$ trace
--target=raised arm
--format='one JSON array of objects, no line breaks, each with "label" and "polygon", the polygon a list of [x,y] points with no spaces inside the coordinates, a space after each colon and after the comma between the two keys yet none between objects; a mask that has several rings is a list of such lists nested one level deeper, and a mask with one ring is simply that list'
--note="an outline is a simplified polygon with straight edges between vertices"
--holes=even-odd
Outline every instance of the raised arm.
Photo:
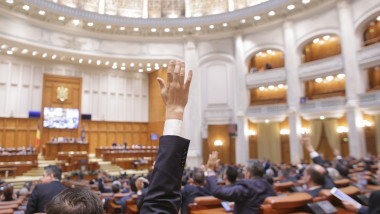
[{"label": "raised arm", "polygon": [[163,136],[159,139],[159,149],[150,184],[141,209],[140,213],[144,214],[163,213],[178,213],[181,203],[181,179],[186,160],[187,153],[190,141],[179,136],[183,118],[183,113],[188,100],[189,89],[193,72],[191,70],[185,83],[185,63],[177,61],[175,65],[174,61],[170,61],[167,73],[167,84],[160,78],[157,79],[160,85],[161,91],[161,95],[166,107],[166,118]]}]

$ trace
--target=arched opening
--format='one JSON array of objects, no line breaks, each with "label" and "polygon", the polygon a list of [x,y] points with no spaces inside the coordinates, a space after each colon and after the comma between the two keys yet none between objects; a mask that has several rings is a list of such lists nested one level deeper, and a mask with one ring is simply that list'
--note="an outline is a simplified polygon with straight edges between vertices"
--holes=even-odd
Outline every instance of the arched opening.
[{"label": "arched opening", "polygon": [[317,37],[313,39],[310,43],[306,44],[303,49],[302,60],[303,63],[305,63],[317,60],[322,59],[341,54],[341,42],[339,36],[325,35],[323,36]]},{"label": "arched opening", "polygon": [[286,103],[287,101],[286,97],[287,89],[287,85],[281,84],[277,85],[270,85],[266,87],[263,86],[258,88],[250,89],[250,106],[261,105],[275,104]]},{"label": "arched opening", "polygon": [[284,57],[283,52],[276,50],[266,49],[258,51],[258,52],[253,56],[249,62],[249,71],[250,73],[255,72],[259,72],[276,68],[279,68],[284,67]]},{"label": "arched opening", "polygon": [[373,19],[365,29],[363,33],[363,46],[367,46],[372,45],[376,43],[380,42],[380,16],[378,16],[374,21]]},{"label": "arched opening", "polygon": [[375,66],[377,67],[372,67],[368,69],[367,68],[368,80],[368,91],[379,90],[380,88],[380,66]]},{"label": "arched opening", "polygon": [[341,96],[345,96],[345,74],[337,74],[339,75],[332,76],[328,76],[323,78],[321,77],[314,80],[312,80],[305,82],[305,93],[307,98],[311,100],[316,99],[320,99],[330,97]]}]

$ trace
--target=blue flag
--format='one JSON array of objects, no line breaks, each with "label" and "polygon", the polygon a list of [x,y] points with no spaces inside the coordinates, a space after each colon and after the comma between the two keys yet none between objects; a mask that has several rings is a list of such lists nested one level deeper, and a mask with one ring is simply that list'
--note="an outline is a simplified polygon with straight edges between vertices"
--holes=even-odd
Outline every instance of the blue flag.
[{"label": "blue flag", "polygon": [[82,135],[82,141],[84,141],[85,137],[85,126],[83,124]]}]

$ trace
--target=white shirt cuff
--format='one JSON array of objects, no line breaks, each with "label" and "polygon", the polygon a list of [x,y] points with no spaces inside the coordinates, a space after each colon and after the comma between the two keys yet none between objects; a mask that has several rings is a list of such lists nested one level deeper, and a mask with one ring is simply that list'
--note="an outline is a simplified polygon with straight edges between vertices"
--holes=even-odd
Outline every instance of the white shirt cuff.
[{"label": "white shirt cuff", "polygon": [[343,159],[342,158],[342,156],[339,155],[335,157],[338,159],[339,160]]},{"label": "white shirt cuff", "polygon": [[317,157],[318,156],[319,156],[318,152],[314,151],[310,153],[310,157],[313,158]]},{"label": "white shirt cuff", "polygon": [[165,121],[165,124],[163,134],[164,136],[167,135],[181,136],[182,120],[173,119],[169,119]]}]

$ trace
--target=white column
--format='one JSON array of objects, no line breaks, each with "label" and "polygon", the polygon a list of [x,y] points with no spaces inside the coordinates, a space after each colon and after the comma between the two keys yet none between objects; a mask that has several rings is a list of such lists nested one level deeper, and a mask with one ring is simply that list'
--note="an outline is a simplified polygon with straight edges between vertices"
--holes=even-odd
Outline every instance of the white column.
[{"label": "white column", "polygon": [[349,126],[349,130],[348,134],[349,140],[350,155],[357,157],[363,157],[366,153],[366,146],[363,128],[359,127],[359,124],[362,119],[362,115],[358,107],[358,94],[364,92],[364,82],[361,78],[359,66],[357,62],[356,51],[357,44],[355,45],[357,41],[355,38],[354,25],[350,6],[349,2],[345,0],[340,0],[337,4],[341,34],[341,43],[344,66],[346,77],[346,91],[347,103],[346,107],[347,115],[347,121]]},{"label": "white column", "polygon": [[200,88],[201,84],[201,75],[198,66],[198,55],[196,45],[194,41],[189,38],[185,43],[185,53],[186,73],[186,79],[189,70],[193,70],[193,74],[192,81],[189,94],[189,99],[184,114],[184,119],[182,128],[184,137],[191,140],[187,158],[187,166],[199,166],[202,162],[202,138],[201,133],[202,125],[201,102],[201,92]]},{"label": "white column", "polygon": [[298,67],[300,63],[300,58],[297,54],[296,50],[295,37],[292,22],[286,21],[283,26],[284,34],[285,54],[285,67],[287,75],[287,101],[289,110],[288,117],[290,133],[289,139],[290,151],[291,162],[295,162],[295,156],[303,157],[302,147],[300,145],[299,140],[299,136],[301,129],[301,120],[299,115],[297,112],[299,111],[300,87],[300,83],[298,75]]},{"label": "white column", "polygon": [[249,159],[249,141],[247,133],[248,125],[247,119],[245,117],[245,113],[247,109],[248,105],[248,101],[249,97],[248,90],[245,83],[245,77],[248,72],[248,69],[244,61],[244,49],[243,40],[241,34],[235,36],[235,63],[236,67],[235,82],[235,106],[234,104],[237,127],[237,136],[235,144],[236,158],[236,163],[241,164],[245,164]]}]

